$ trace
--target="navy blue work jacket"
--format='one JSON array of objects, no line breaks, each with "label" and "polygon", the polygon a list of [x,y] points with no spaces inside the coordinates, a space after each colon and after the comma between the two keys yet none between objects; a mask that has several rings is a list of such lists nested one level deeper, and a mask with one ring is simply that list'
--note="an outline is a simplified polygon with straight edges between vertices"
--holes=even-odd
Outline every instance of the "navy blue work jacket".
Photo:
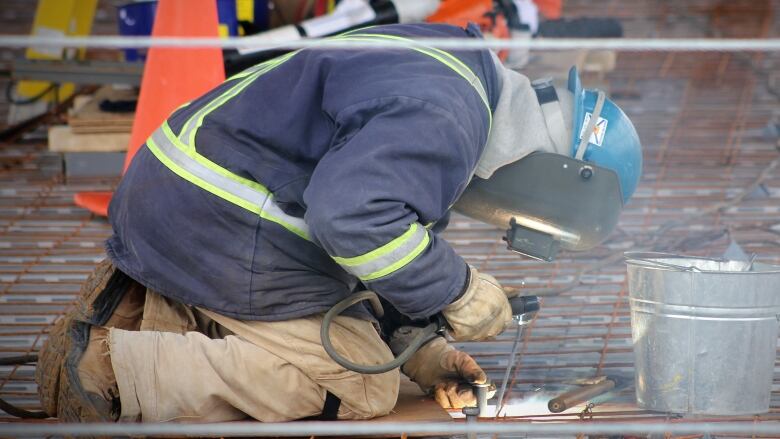
[{"label": "navy blue work jacket", "polygon": [[[469,181],[488,137],[490,116],[484,101],[467,80],[439,60],[414,50],[400,49],[303,50],[256,79],[229,100],[217,101],[237,82],[230,80],[173,113],[166,124],[177,133],[196,112],[208,105],[216,106],[201,122],[194,139],[198,153],[238,176],[265,186],[285,215],[305,220],[310,235],[307,240],[184,179],[161,161],[147,143],[135,157],[111,201],[109,216],[114,233],[107,242],[107,252],[118,268],[146,286],[170,298],[236,318],[251,320],[285,320],[323,312],[358,288],[371,288],[408,317],[423,318],[437,313],[463,291],[468,266],[435,231]],[[448,52],[472,70],[484,87],[491,112],[498,99],[496,69],[488,50]],[[482,37],[474,26],[466,29],[445,25],[382,25],[361,32],[409,37]],[[378,261],[391,257],[399,260],[364,279],[350,271],[359,261]],[[393,256],[392,251],[408,235],[426,238],[405,257]]]}]

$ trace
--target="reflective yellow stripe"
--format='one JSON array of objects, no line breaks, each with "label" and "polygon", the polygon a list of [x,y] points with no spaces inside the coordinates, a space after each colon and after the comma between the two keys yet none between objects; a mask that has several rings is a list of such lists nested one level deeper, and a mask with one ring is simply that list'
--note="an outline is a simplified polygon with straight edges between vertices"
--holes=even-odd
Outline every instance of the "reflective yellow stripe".
[{"label": "reflective yellow stripe", "polygon": [[[177,136],[165,122],[146,143],[152,153],[169,169],[182,178],[213,194],[279,225],[305,239],[310,240],[308,228],[303,219],[287,215],[276,204],[270,191],[260,183],[242,177],[218,165],[197,152],[195,141],[197,131],[207,116],[237,95],[259,77],[285,62],[300,51],[296,51],[257,65],[231,77],[227,81],[238,81],[233,86],[190,116]],[[346,258],[334,256],[334,260],[347,270],[364,281],[374,280],[396,272],[412,261],[424,251],[431,241],[427,228],[418,223],[413,223],[405,233],[386,244],[360,256]],[[408,42],[409,48],[433,58],[450,68],[472,85],[487,109],[489,122],[488,135],[492,126],[492,114],[486,90],[476,74],[457,58],[442,50],[416,45],[413,40],[391,35],[352,33],[356,30],[333,38],[360,41],[392,40]]]},{"label": "reflective yellow stripe", "polygon": [[293,56],[301,50],[297,50],[263,62],[254,66],[248,68],[228,78],[228,81],[236,79],[240,79],[255,73],[271,65],[276,65],[280,64]]},{"label": "reflective yellow stripe", "polygon": [[405,257],[386,267],[362,278],[363,281],[368,281],[380,278],[393,273],[404,267],[422,253],[427,247],[430,241],[430,236],[426,233],[423,240],[410,252]]},{"label": "reflective yellow stripe", "polygon": [[350,30],[334,36],[330,38],[336,39],[335,38],[346,36],[360,32],[377,27],[379,25],[371,25],[363,27],[362,27]]},{"label": "reflective yellow stripe", "polygon": [[147,141],[147,146],[157,159],[170,170],[180,177],[197,186],[223,199],[258,215],[262,218],[278,224],[293,233],[305,239],[310,240],[308,228],[303,219],[287,215],[275,202],[271,193],[261,185],[256,183],[251,186],[243,183],[241,178],[220,167],[204,158],[200,161],[193,158],[193,151],[178,142],[165,124],[155,131]]},{"label": "reflective yellow stripe", "polygon": [[401,268],[411,261],[425,249],[430,238],[427,229],[418,223],[413,223],[405,233],[386,244],[363,255],[348,258],[342,257],[332,257],[336,262],[348,271],[364,281],[375,279],[391,273]]},{"label": "reflective yellow stripe", "polygon": [[[360,256],[349,258],[333,257],[335,261],[348,271],[364,281],[374,280],[391,274],[401,269],[422,253],[429,243],[430,239],[427,228],[415,223],[404,234],[387,244]],[[408,48],[431,57],[445,65],[462,77],[474,88],[487,110],[489,124],[486,142],[492,127],[492,112],[486,90],[474,72],[459,60],[450,54],[440,50],[426,47],[415,46],[413,41],[405,38],[389,35],[360,33],[333,37],[340,40],[359,41],[394,40],[408,42],[413,45]]]},{"label": "reflective yellow stripe", "polygon": [[207,104],[190,117],[184,125],[179,135],[179,139],[188,145],[194,146],[194,140],[198,129],[202,124],[206,116],[224,104],[237,95],[259,77],[275,68],[295,55],[298,51],[287,54],[256,66],[249,69],[246,77],[227,91]]},{"label": "reflective yellow stripe", "polygon": [[235,196],[204,180],[196,177],[181,167],[176,164],[164,153],[160,149],[151,138],[147,140],[146,145],[159,161],[165,165],[170,170],[182,178],[193,184],[207,191],[243,208],[259,215],[261,209],[255,204],[247,201]]},{"label": "reflective yellow stripe", "polygon": [[393,40],[405,42],[410,44],[409,49],[414,50],[429,56],[439,61],[453,70],[466,80],[475,89],[486,108],[489,120],[488,137],[492,126],[492,111],[486,90],[476,74],[466,65],[456,57],[445,51],[435,48],[421,46],[417,45],[414,41],[406,38],[392,35],[378,34],[359,33],[357,34],[345,34],[338,36],[332,38],[337,39],[359,41],[372,41],[372,39],[381,40]]},{"label": "reflective yellow stripe", "polygon": [[166,120],[160,128],[168,139],[171,142],[177,147],[199,163],[216,172],[240,184],[248,186],[269,195],[270,191],[263,185],[255,181],[244,178],[218,165],[199,153],[193,148],[183,144],[176,136],[171,129]]}]

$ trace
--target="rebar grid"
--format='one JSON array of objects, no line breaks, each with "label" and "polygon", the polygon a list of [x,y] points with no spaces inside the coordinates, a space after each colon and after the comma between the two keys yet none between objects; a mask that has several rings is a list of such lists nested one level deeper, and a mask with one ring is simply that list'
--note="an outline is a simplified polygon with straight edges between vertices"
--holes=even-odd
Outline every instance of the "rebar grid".
[{"label": "rebar grid", "polygon": [[[774,139],[763,133],[780,102],[767,91],[766,73],[780,70],[778,54],[702,53],[693,54],[624,52],[619,54],[616,70],[606,75],[585,73],[584,82],[606,88],[635,123],[644,146],[645,169],[642,182],[622,216],[619,228],[605,245],[587,253],[565,254],[553,264],[529,260],[505,251],[500,231],[456,214],[445,236],[471,264],[496,276],[504,285],[521,288],[556,287],[572,282],[581,268],[599,261],[640,238],[652,234],[664,224],[735,196],[771,161],[778,157]],[[59,172],[48,167],[50,156],[34,141],[0,145],[0,356],[34,353],[39,348],[49,326],[74,299],[83,280],[104,255],[102,241],[111,233],[107,223],[72,205],[73,192],[110,189],[116,182],[89,179],[64,182]],[[674,420],[667,415],[640,410],[635,406],[632,382],[633,360],[624,265],[619,262],[583,276],[579,286],[559,296],[543,298],[542,312],[524,332],[517,363],[508,387],[506,402],[527,411],[516,411],[495,421],[547,423],[580,422],[583,406],[554,416],[545,410],[548,398],[570,388],[575,380],[607,375],[626,380],[586,416],[602,422],[658,422]],[[684,3],[610,0],[601,4],[604,15],[622,18],[628,36],[691,36],[756,37],[779,36],[778,1],[726,2],[699,0]],[[659,243],[677,251],[718,257],[732,239],[765,262],[780,263],[780,172],[774,172],[756,193],[735,206],[666,231]],[[32,366],[0,367],[0,396],[25,408],[38,409]],[[494,381],[501,380],[513,340],[511,331],[492,341],[460,344],[477,358]],[[780,421],[780,364],[777,365],[772,396],[772,409],[766,415],[695,420],[703,425],[712,421]],[[566,16],[587,15],[593,4],[582,0],[567,2]],[[527,74],[533,78],[547,73],[531,64]]]}]

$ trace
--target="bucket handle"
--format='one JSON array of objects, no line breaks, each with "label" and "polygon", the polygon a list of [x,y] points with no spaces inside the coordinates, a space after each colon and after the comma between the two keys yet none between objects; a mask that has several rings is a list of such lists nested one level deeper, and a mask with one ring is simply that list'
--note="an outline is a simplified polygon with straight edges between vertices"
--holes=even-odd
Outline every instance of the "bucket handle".
[{"label": "bucket handle", "polygon": [[705,271],[693,266],[683,266],[659,261],[651,258],[656,258],[663,257],[681,259],[704,259],[718,262],[722,262],[721,260],[713,258],[697,257],[687,256],[661,252],[625,252],[624,255],[627,263],[633,260],[643,262],[649,264],[684,271],[690,271],[701,272]]}]

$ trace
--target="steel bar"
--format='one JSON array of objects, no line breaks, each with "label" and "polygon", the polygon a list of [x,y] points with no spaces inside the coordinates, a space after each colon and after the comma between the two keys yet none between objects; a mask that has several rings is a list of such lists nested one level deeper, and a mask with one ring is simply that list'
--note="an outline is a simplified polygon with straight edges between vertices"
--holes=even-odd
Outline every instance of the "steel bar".
[{"label": "steel bar", "polygon": [[[772,168],[758,185],[755,179],[777,158],[776,139],[765,131],[779,104],[765,79],[780,69],[780,52],[662,52],[618,53],[614,71],[583,72],[584,85],[606,88],[635,124],[644,146],[644,171],[637,193],[625,207],[618,230],[603,246],[586,253],[565,254],[553,265],[525,259],[506,253],[498,230],[454,214],[444,237],[467,262],[496,277],[503,285],[525,289],[559,289],[577,283],[562,295],[547,297],[534,325],[525,331],[517,351],[523,363],[503,381],[515,334],[510,330],[491,341],[457,344],[474,356],[497,386],[505,385],[506,416],[494,420],[503,423],[577,423],[577,414],[549,414],[546,405],[550,398],[570,388],[570,382],[605,375],[621,380],[633,375],[633,350],[623,262],[604,260],[615,252],[633,248],[631,243],[661,234],[659,246],[705,256],[720,256],[732,238],[761,262],[780,263],[780,169]],[[58,170],[50,171],[40,137],[7,139],[0,149],[0,358],[38,352],[52,322],[70,306],[85,278],[104,256],[103,241],[112,232],[107,223],[72,205],[73,191],[112,189],[116,179],[82,178],[64,181]],[[693,4],[665,2],[661,8],[640,0],[606,0],[600,7],[605,16],[619,17],[630,40],[661,35],[668,37],[720,35],[750,41],[770,35],[776,38],[780,15],[758,6],[766,2],[724,2],[699,0]],[[592,423],[668,422],[668,415],[639,409],[630,386],[594,409]],[[0,396],[23,408],[38,409],[33,366],[0,367]],[[532,62],[522,72],[532,79],[565,70],[577,57],[564,52],[556,54],[558,66]],[[770,414],[728,419],[762,424],[776,422],[780,412],[780,366],[776,365]],[[738,204],[706,213],[679,227],[665,228],[669,221],[690,215],[740,196]],[[564,8],[566,17],[591,14],[592,2],[570,0]],[[583,268],[597,264],[601,267],[577,277]],[[718,422],[722,419],[695,419],[697,424]],[[718,11],[738,8],[734,17]],[[536,51],[535,59],[546,55]]]},{"label": "steel bar", "polygon": [[687,434],[701,434],[720,435],[724,434],[775,435],[780,434],[780,422],[769,422],[763,423],[745,422],[699,423],[691,422],[669,423],[615,422],[611,423],[603,422],[553,423],[548,424],[492,422],[460,423],[396,422],[381,423],[360,421],[350,422],[334,422],[308,421],[283,423],[240,422],[203,424],[159,423],[29,424],[8,424],[0,426],[0,435],[19,437],[46,436],[181,436],[208,437],[273,436],[345,436],[419,434],[444,434],[449,435],[482,433],[551,435],[574,434],[668,434],[674,435]]},{"label": "steel bar", "polygon": [[476,414],[480,417],[488,417],[488,406],[487,402],[488,398],[488,392],[491,384],[485,384],[474,384],[473,387],[475,394],[477,402],[478,413]]},{"label": "steel bar", "polygon": [[140,63],[134,63],[99,61],[54,61],[17,59],[12,62],[12,78],[16,80],[31,80],[50,81],[60,83],[69,82],[79,84],[124,84],[136,86],[140,85],[144,64]]},{"label": "steel bar", "polygon": [[780,51],[780,39],[667,38],[661,39],[627,38],[605,39],[599,38],[577,39],[572,38],[538,39],[493,39],[453,38],[418,38],[410,42],[394,41],[352,41],[322,38],[312,38],[287,42],[265,41],[260,37],[203,38],[199,37],[134,37],[130,36],[50,37],[15,35],[0,36],[0,47],[19,48],[33,47],[48,48],[134,48],[167,47],[193,48],[214,47],[225,49],[252,49],[265,50],[285,48],[290,49],[308,48],[319,49],[394,49],[412,46],[424,46],[442,49],[474,50],[483,49],[505,50],[520,49],[537,50],[606,50],[629,51],[698,52],[755,52]]},{"label": "steel bar", "polygon": [[500,416],[502,410],[504,405],[504,398],[511,371],[515,365],[515,360],[520,341],[522,337],[523,329],[523,325],[517,323],[516,333],[505,371],[502,381],[501,387],[496,400],[496,410],[495,415],[496,417]]}]

